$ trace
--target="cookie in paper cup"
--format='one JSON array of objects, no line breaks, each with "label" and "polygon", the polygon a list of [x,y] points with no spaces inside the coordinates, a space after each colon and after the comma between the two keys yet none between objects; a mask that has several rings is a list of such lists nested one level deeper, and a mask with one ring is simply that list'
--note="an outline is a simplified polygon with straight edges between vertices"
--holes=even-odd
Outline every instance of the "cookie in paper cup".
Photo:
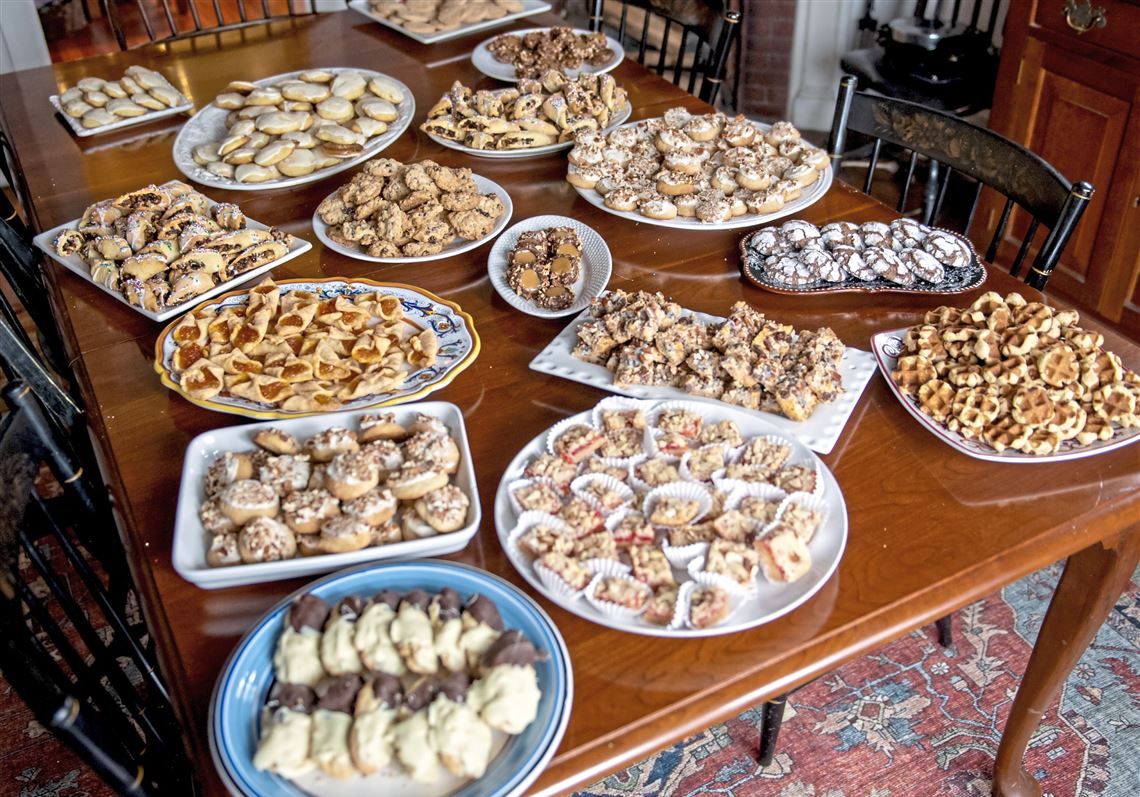
[{"label": "cookie in paper cup", "polygon": [[[629,464],[629,484],[638,493],[645,494],[664,484],[676,482],[681,480],[678,464],[679,460],[648,454],[634,458]],[[652,467],[660,469],[671,469],[671,473],[662,476],[663,482],[656,484],[643,480],[640,474],[643,466],[651,462],[653,463]]]},{"label": "cookie in paper cup", "polygon": [[[520,544],[520,540],[536,527],[543,526],[557,533],[559,537],[566,542],[565,550],[569,550],[573,546],[574,536],[572,530],[559,517],[538,511],[526,511],[520,515],[516,524],[509,534],[507,541],[512,553],[527,560],[535,559],[547,551],[532,550],[529,545]],[[556,548],[548,548],[548,550],[559,550]]]},{"label": "cookie in paper cup", "polygon": [[[606,530],[610,532],[619,548],[634,544],[652,545],[656,543],[657,536],[654,528],[644,517],[639,510],[629,507],[624,507],[606,517],[604,523]],[[642,519],[639,524],[634,518],[626,525],[626,519],[635,516]]]},{"label": "cookie in paper cup", "polygon": [[[773,523],[782,525],[792,529],[804,544],[809,544],[815,535],[828,519],[829,511],[827,503],[822,496],[805,493],[792,493],[784,499]],[[811,526],[812,513],[818,516],[818,520]]]},{"label": "cookie in paper cup", "polygon": [[684,624],[684,616],[681,610],[680,592],[684,585],[668,587],[661,587],[654,591],[649,603],[641,616],[641,620],[647,624],[672,629],[682,628]]},{"label": "cookie in paper cup", "polygon": [[666,538],[661,544],[661,548],[673,568],[680,570],[685,570],[691,561],[707,553],[709,542],[696,542],[681,546],[671,546]]},{"label": "cookie in paper cup", "polygon": [[709,491],[699,484],[678,481],[655,488],[646,495],[642,505],[642,512],[649,521],[656,526],[675,527],[697,523],[711,511],[714,503]]},{"label": "cookie in paper cup", "polygon": [[563,494],[554,482],[546,479],[536,478],[522,478],[513,480],[508,485],[508,494],[511,506],[516,515],[521,516],[524,512],[532,511],[545,512],[549,514],[556,514],[562,506]]},{"label": "cookie in paper cup", "polygon": [[[740,510],[746,515],[756,520],[761,528],[768,526],[774,521],[788,494],[771,484],[751,483],[742,483],[739,487],[731,492],[724,506],[724,512],[735,510]],[[764,517],[757,516],[752,506],[754,502],[749,499],[756,499],[765,502],[770,508],[770,516]],[[744,511],[741,507],[745,507],[753,511]]]},{"label": "cookie in paper cup", "polygon": [[672,413],[679,412],[695,416],[695,429],[676,429],[696,443],[703,424],[704,414],[708,411],[708,407],[699,402],[680,400],[669,400],[660,402],[649,411],[648,415],[649,425],[654,429],[661,429],[662,416]]},{"label": "cookie in paper cup", "polygon": [[733,462],[742,465],[758,465],[770,472],[774,472],[778,470],[790,461],[794,448],[793,444],[787,437],[772,435],[758,435],[748,438],[737,450]]},{"label": "cookie in paper cup", "polygon": [[772,483],[788,494],[800,492],[817,495],[823,495],[824,482],[818,461],[813,458],[809,461],[786,463],[772,478]]},{"label": "cookie in paper cup", "polygon": [[[682,480],[703,484],[713,483],[718,474],[723,478],[724,465],[730,461],[735,450],[722,443],[705,444],[682,455],[678,468]],[[708,465],[716,465],[717,452],[719,452],[720,462],[719,466],[709,469]],[[712,461],[706,461],[706,457],[712,458]]]},{"label": "cookie in paper cup", "polygon": [[631,571],[631,567],[618,559],[593,558],[581,561],[582,566],[593,575],[611,576],[628,575]]},{"label": "cookie in paper cup", "polygon": [[606,428],[603,418],[604,413],[612,411],[625,412],[640,412],[642,425],[640,428],[648,428],[648,412],[653,406],[653,402],[618,396],[611,396],[600,401],[594,408],[592,412],[592,420],[595,427],[605,432]]},{"label": "cookie in paper cup", "polygon": [[680,460],[685,454],[701,445],[695,439],[691,439],[677,432],[666,432],[655,428],[649,430],[647,437],[649,451],[652,455],[676,461]]},{"label": "cookie in paper cup", "polygon": [[[631,619],[642,615],[653,596],[653,591],[646,585],[627,575],[611,574],[597,574],[587,587],[585,597],[590,604],[608,617],[619,619]],[[634,607],[598,596],[599,589],[603,595],[608,593],[617,595],[628,594],[631,601],[640,600],[639,604]]]},{"label": "cookie in paper cup", "polygon": [[706,586],[720,587],[731,595],[741,598],[747,597],[755,593],[756,588],[755,575],[749,585],[743,585],[734,579],[724,574],[709,572],[705,570],[709,550],[706,553],[690,561],[686,569],[693,582]]},{"label": "cookie in paper cup", "polygon": [[[583,595],[592,575],[585,571],[588,580],[579,587],[569,582],[559,573],[549,567],[540,560],[535,560],[533,567],[534,571],[545,588],[549,590],[554,596],[567,600],[576,600]],[[575,560],[568,560],[579,566]]]},{"label": "cookie in paper cup", "polygon": [[[677,613],[670,628],[679,628],[684,627],[700,630],[718,625],[726,621],[742,603],[741,597],[714,586],[702,585],[692,580],[683,584],[678,599]],[[719,597],[724,601],[721,605],[723,613],[718,612],[715,620],[711,622],[696,622],[693,615],[694,605],[694,594],[707,590],[719,592]],[[715,602],[712,607],[707,603],[701,602],[699,608],[703,611],[707,611],[715,607]]]},{"label": "cookie in paper cup", "polygon": [[605,439],[600,429],[571,417],[563,420],[551,427],[546,436],[546,450],[551,454],[573,464],[582,462],[601,446]]},{"label": "cookie in paper cup", "polygon": [[635,498],[633,490],[625,483],[607,474],[601,473],[591,473],[576,478],[571,484],[571,492],[595,506],[603,515],[608,515],[618,510],[632,505]]}]

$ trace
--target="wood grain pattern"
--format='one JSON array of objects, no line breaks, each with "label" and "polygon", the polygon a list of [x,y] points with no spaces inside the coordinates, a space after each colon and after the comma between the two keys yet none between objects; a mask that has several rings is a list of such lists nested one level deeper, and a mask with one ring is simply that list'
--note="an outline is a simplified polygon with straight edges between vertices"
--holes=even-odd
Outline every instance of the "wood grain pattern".
[{"label": "wood grain pattern", "polygon": [[[567,792],[882,645],[1047,564],[1120,533],[1140,502],[1135,448],[1071,463],[1015,467],[979,462],[957,454],[915,424],[876,376],[827,462],[844,490],[850,513],[849,545],[837,574],[809,603],[776,622],[733,636],[681,641],[620,634],[574,617],[540,598],[562,631],[571,650],[576,679],[573,716],[561,750],[531,791],[545,795]],[[481,82],[466,56],[482,35],[426,48],[350,14],[333,14],[224,36],[155,47],[6,76],[2,114],[29,183],[39,230],[76,217],[89,202],[177,175],[169,154],[176,123],[141,141],[95,150],[75,141],[50,111],[45,96],[83,74],[114,73],[134,61],[165,70],[178,87],[202,105],[231,78],[256,78],[305,67],[353,65],[388,71],[413,88],[419,109],[413,127],[384,154],[404,160],[427,158],[471,167],[509,189],[519,218],[552,212],[572,216],[597,229],[615,256],[611,288],[662,290],[692,309],[724,315],[737,299],[799,327],[832,326],[848,345],[867,348],[872,333],[911,324],[940,297],[881,295],[780,296],[758,290],[740,279],[736,249],[741,232],[676,232],[622,220],[588,205],[564,180],[565,160],[557,156],[518,162],[481,161],[438,146],[413,129],[451,81]],[[105,462],[105,475],[125,519],[124,538],[206,793],[222,794],[205,745],[206,711],[215,678],[237,638],[269,607],[301,582],[204,592],[179,578],[170,565],[170,545],[181,458],[193,435],[243,420],[199,409],[162,388],[150,365],[156,326],[64,270],[48,265],[53,297]],[[604,393],[526,369],[529,362],[567,323],[523,316],[497,297],[485,273],[489,243],[462,256],[417,266],[379,266],[345,258],[319,246],[273,273],[278,277],[369,277],[415,284],[457,302],[474,317],[484,345],[476,363],[435,397],[458,404],[466,416],[484,509],[489,510],[504,467],[527,440],[563,417],[590,408]],[[215,200],[239,202],[247,215],[312,239],[309,219],[318,201],[348,178],[341,176],[298,189],[251,194],[210,192]],[[615,75],[631,92],[635,118],[654,116],[679,103],[698,110],[699,102],[627,61]],[[889,209],[838,183],[802,216],[812,221],[889,219]],[[468,548],[453,558],[493,571],[523,586],[500,549],[487,511],[485,525]],[[995,269],[982,289],[954,299],[965,304],[983,289],[1031,291]],[[1107,344],[1135,368],[1140,362],[1137,348],[1110,333]]]}]

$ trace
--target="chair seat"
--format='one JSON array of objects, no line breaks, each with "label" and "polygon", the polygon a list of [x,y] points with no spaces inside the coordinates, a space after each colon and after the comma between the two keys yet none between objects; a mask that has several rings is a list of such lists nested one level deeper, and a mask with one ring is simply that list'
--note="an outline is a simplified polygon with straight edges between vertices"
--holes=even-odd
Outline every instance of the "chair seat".
[{"label": "chair seat", "polygon": [[860,90],[868,90],[889,97],[917,103],[929,108],[962,116],[966,116],[991,105],[993,81],[961,80],[939,85],[927,83],[893,68],[882,47],[875,46],[846,52],[840,59],[843,72],[857,76]]}]

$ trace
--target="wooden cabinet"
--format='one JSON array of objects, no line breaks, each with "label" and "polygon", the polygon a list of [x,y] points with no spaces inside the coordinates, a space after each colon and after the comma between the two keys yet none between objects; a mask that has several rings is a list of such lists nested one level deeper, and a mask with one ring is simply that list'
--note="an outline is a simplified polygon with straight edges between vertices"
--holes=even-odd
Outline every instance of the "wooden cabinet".
[{"label": "wooden cabinet", "polygon": [[[1063,0],[1011,0],[990,126],[1042,156],[1070,180],[1088,180],[1097,190],[1049,285],[1049,290],[1119,323],[1134,336],[1140,336],[1140,118],[1140,0],[1095,0],[1094,5],[1103,8],[1107,25],[1082,34],[1071,28],[1065,20]],[[999,252],[998,260],[1012,259],[1027,225],[1024,219],[1015,219]],[[983,206],[978,222],[993,229],[1001,207],[994,203]]]}]

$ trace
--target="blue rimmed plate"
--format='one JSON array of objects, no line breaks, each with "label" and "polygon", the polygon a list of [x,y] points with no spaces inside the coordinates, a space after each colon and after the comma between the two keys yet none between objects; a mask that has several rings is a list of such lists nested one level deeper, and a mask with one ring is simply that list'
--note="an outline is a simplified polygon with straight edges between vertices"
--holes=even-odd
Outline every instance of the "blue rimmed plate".
[{"label": "blue rimmed plate", "polygon": [[[277,604],[242,638],[223,669],[214,690],[209,713],[209,744],[219,775],[233,793],[249,797],[326,797],[341,797],[379,793],[427,797],[513,797],[525,791],[553,757],[568,724],[573,694],[573,682],[569,654],[563,639],[547,614],[519,589],[496,576],[463,564],[430,561],[371,565],[335,574],[310,584]],[[459,784],[444,777],[435,785],[415,784],[405,776],[382,773],[345,780],[305,776],[304,787],[274,774],[257,771],[251,762],[256,748],[261,711],[273,681],[272,656],[292,598],[308,590],[331,603],[350,595],[368,596],[381,589],[438,591],[448,585],[465,598],[478,591],[495,602],[507,627],[521,630],[549,658],[535,665],[541,694],[537,717],[522,734],[508,738],[481,778]]]}]

